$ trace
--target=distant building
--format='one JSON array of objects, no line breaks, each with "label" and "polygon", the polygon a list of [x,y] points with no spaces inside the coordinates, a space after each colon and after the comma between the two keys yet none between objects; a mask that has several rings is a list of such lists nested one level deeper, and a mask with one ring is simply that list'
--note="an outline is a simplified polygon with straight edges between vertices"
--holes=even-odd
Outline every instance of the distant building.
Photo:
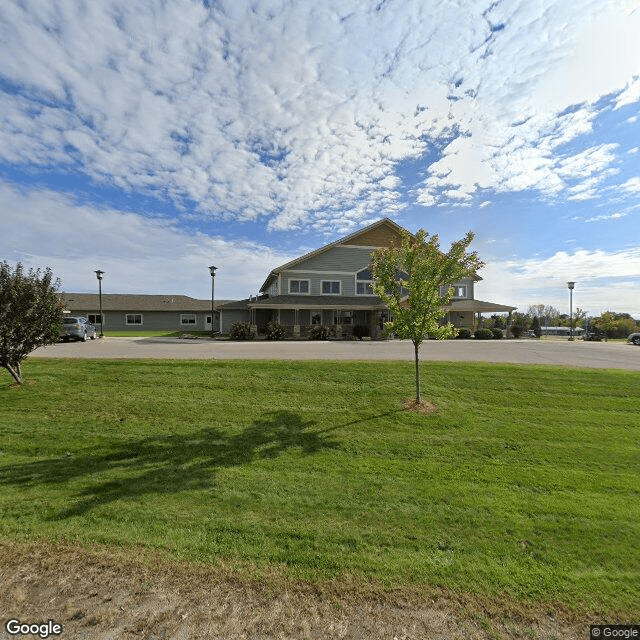
[{"label": "distant building", "polygon": [[[272,320],[286,326],[290,336],[303,336],[315,325],[332,325],[339,336],[351,334],[355,325],[366,326],[371,337],[380,337],[384,321],[388,319],[388,310],[384,302],[373,293],[370,266],[371,255],[374,250],[399,244],[405,230],[390,219],[385,218],[343,238],[302,256],[271,271],[260,289],[260,295],[239,301],[215,301],[214,330],[227,334],[235,321],[249,322],[259,332]],[[106,293],[101,296],[105,331],[148,330],[189,331],[211,331],[211,300],[202,300],[180,295],[135,295]],[[457,327],[476,328],[478,316],[483,313],[512,313],[516,307],[475,299],[475,286],[482,278],[474,274],[450,285],[454,290],[453,300],[445,309],[445,320]],[[88,317],[93,324],[100,325],[98,294],[66,293],[62,295],[67,310],[71,313]]]},{"label": "distant building", "polygon": [[[220,306],[223,333],[227,333],[232,323],[239,320],[247,321],[261,331],[271,320],[286,325],[291,335],[303,335],[314,325],[333,325],[342,335],[352,333],[355,325],[367,326],[372,337],[377,337],[389,313],[384,302],[373,293],[370,266],[371,254],[375,249],[398,245],[405,230],[394,222],[385,218],[346,237],[313,251],[271,271],[262,285],[259,296]],[[511,313],[516,307],[478,300],[474,296],[475,283],[483,279],[475,275],[451,284],[455,292],[452,301],[445,309],[447,320],[457,327],[476,328],[478,314],[485,313]]]},{"label": "distant building", "polygon": [[[542,326],[541,331],[542,335],[547,335],[570,336],[570,328],[563,326]],[[581,335],[584,330],[582,327],[573,327],[573,335]]]},{"label": "distant building", "polygon": [[[102,293],[103,329],[114,331],[139,330],[196,331],[211,331],[211,299],[201,300],[182,295],[147,295]],[[61,296],[65,306],[65,310],[72,314],[86,316],[96,327],[100,327],[99,294],[74,293],[63,293]],[[216,302],[214,329],[219,330],[220,319],[217,307],[230,301],[225,300]]]}]

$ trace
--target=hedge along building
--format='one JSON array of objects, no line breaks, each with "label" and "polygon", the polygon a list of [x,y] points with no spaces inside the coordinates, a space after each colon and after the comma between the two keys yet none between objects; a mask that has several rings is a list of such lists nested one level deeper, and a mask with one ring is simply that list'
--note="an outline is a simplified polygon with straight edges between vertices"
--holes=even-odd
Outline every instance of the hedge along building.
[{"label": "hedge along building", "polygon": [[[271,271],[261,287],[259,296],[220,306],[222,331],[227,334],[232,323],[239,320],[250,322],[257,331],[264,329],[271,320],[286,326],[290,335],[303,337],[313,325],[329,325],[334,326],[338,335],[352,333],[355,326],[366,326],[371,337],[379,337],[388,314],[385,303],[373,293],[370,266],[371,253],[378,248],[399,245],[405,230],[390,219],[385,218],[348,236],[302,256]],[[476,317],[483,313],[511,313],[516,307],[475,300],[475,284],[483,278],[475,275],[452,284],[454,291],[453,299],[445,309],[446,319],[457,327],[476,328]]]},{"label": "hedge along building", "polygon": [[[182,295],[156,295],[110,294],[102,293],[102,310],[103,330],[108,331],[140,331],[145,330],[190,331],[211,331],[212,313],[212,299],[202,300]],[[88,318],[91,323],[100,326],[100,299],[98,294],[74,293],[62,293],[61,297],[65,306],[65,311],[73,315],[80,315]],[[214,330],[219,331],[221,318],[218,307],[228,301],[215,302]]]}]

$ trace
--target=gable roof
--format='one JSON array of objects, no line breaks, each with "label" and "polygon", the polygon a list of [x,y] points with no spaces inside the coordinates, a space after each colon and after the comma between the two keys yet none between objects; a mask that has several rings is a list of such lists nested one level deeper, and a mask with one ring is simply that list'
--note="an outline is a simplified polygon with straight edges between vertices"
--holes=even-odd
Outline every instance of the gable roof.
[{"label": "gable roof", "polygon": [[384,218],[345,237],[323,246],[272,270],[267,277],[260,290],[264,292],[281,271],[290,269],[310,258],[320,255],[338,246],[359,246],[375,248],[387,247],[399,242],[403,233],[411,233],[388,218]]}]

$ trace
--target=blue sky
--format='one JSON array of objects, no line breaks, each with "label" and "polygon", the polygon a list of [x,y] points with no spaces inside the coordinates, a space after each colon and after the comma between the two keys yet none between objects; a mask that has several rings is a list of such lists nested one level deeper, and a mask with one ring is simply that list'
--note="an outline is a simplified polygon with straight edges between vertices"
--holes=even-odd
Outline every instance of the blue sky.
[{"label": "blue sky", "polygon": [[574,305],[596,315],[609,308],[640,316],[640,1],[484,0],[322,0],[176,0],[154,3],[131,0],[5,0],[0,6],[0,258],[30,266],[49,266],[61,277],[64,291],[96,291],[95,268],[105,270],[104,292],[185,294],[206,299],[210,294],[209,264],[217,265],[216,297],[230,299],[254,295],[272,268],[385,216],[413,231],[422,228],[440,235],[444,249],[470,229],[477,233],[473,246],[486,263],[476,297],[525,309],[541,302],[568,312],[567,280],[575,280]]}]

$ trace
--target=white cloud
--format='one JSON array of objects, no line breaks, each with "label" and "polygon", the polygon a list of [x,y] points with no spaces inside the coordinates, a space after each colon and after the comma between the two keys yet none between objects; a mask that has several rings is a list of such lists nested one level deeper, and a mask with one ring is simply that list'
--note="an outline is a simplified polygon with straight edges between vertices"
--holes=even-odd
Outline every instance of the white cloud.
[{"label": "white cloud", "polygon": [[81,4],[67,0],[34,3],[6,0],[0,9],[3,42],[0,64],[12,90],[0,94],[0,158],[9,163],[44,166],[71,161],[94,179],[129,189],[160,190],[179,203],[184,197],[196,201],[199,215],[253,220],[266,215],[272,229],[290,229],[310,225],[331,226],[396,212],[402,207],[396,170],[400,161],[420,157],[430,143],[448,144],[416,199],[427,206],[449,200],[464,205],[479,187],[507,191],[533,188],[550,195],[561,193],[573,177],[589,177],[611,165],[618,149],[604,150],[599,163],[578,153],[571,159],[558,147],[591,131],[597,98],[617,92],[617,107],[639,101],[637,76],[640,68],[640,14],[621,10],[618,0],[570,2],[516,0],[490,6],[483,0],[455,3],[406,0],[400,5],[336,1],[284,3],[260,0],[250,4],[223,0],[210,5],[182,0],[161,4],[109,0]]},{"label": "white cloud", "polygon": [[112,209],[102,210],[78,203],[71,198],[49,190],[37,189],[19,192],[0,182],[0,200],[12,215],[3,218],[3,232],[0,238],[0,253],[11,262],[21,261],[28,267],[50,267],[62,281],[62,290],[81,292],[95,290],[95,269],[105,270],[104,290],[121,293],[163,293],[183,294],[205,299],[210,296],[210,279],[208,267],[212,263],[219,267],[216,277],[216,296],[220,299],[235,299],[258,293],[258,289],[271,269],[290,260],[293,256],[280,253],[254,242],[226,240],[197,233],[191,235],[177,229],[167,221]]},{"label": "white cloud", "polygon": [[585,222],[589,223],[610,220],[616,220],[620,219],[624,217],[629,214],[626,212],[618,212],[608,215],[602,215],[590,217],[585,219]]},{"label": "white cloud", "polygon": [[518,306],[519,311],[526,311],[529,305],[541,303],[550,304],[564,312],[568,312],[569,299],[567,281],[576,281],[573,297],[575,308],[580,307],[595,315],[607,309],[628,313],[640,319],[640,304],[637,293],[640,282],[640,245],[617,251],[589,250],[580,249],[570,253],[561,250],[548,257],[536,257],[520,260],[490,260],[480,275],[485,279],[477,285],[476,297]]},{"label": "white cloud", "polygon": [[636,193],[640,193],[640,177],[634,177],[627,180],[627,181],[620,185],[620,188],[627,192]]}]

